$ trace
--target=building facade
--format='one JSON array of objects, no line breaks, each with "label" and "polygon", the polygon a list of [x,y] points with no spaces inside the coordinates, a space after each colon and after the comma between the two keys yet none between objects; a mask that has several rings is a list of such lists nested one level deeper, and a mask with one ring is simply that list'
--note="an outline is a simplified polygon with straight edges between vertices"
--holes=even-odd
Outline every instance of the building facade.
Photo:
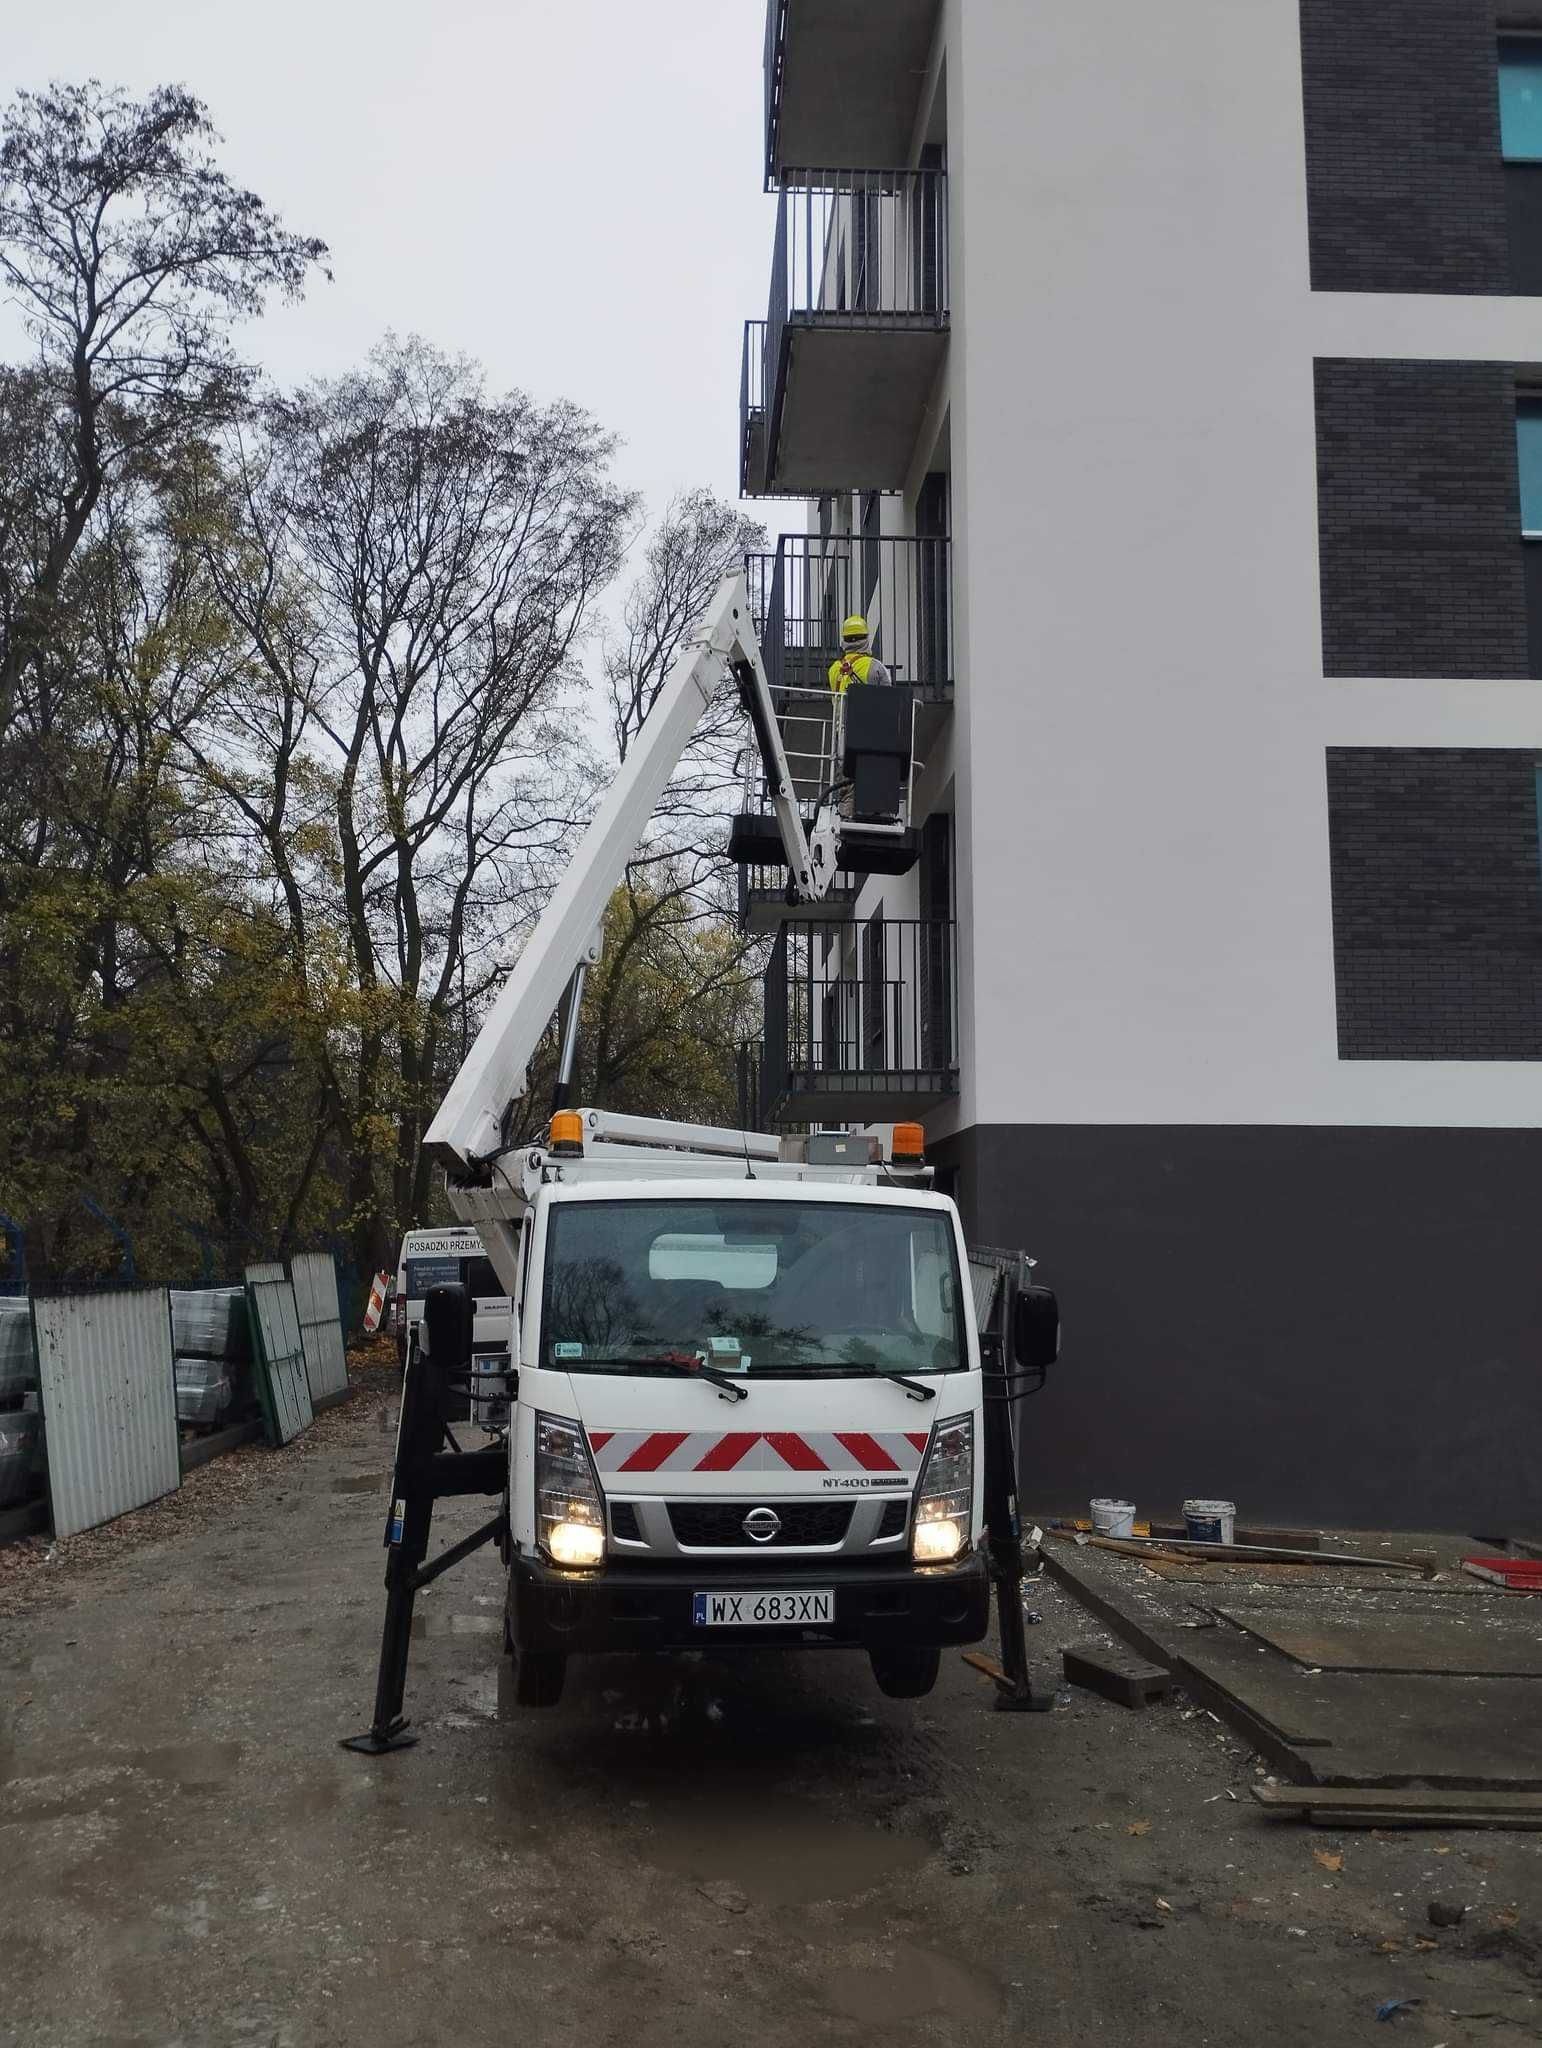
[{"label": "building facade", "polygon": [[1052,1386],[1023,1412],[1031,1497],[1054,1508],[1106,1492],[1164,1505],[1190,1492],[1234,1497],[1246,1514],[1501,1532],[1542,1515],[1542,0],[1174,0],[770,0],[766,35],[768,180],[779,206],[766,319],[746,327],[739,442],[745,495],[790,500],[776,553],[750,565],[777,682],[811,721],[841,613],[864,609],[916,712],[915,859],[903,874],[848,877],[822,922],[784,922],[776,874],[745,867],[744,915],[774,933],[757,1106],[772,1121],[870,1122],[914,1111],[978,1241],[1030,1246],[1063,1297],[1067,1353]]}]

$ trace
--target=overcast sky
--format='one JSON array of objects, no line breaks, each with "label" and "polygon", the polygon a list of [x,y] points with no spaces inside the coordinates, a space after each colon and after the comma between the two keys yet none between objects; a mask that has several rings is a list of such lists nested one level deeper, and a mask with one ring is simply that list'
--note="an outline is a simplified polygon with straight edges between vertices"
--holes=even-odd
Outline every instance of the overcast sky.
[{"label": "overcast sky", "polygon": [[482,359],[493,385],[575,400],[625,439],[616,473],[658,512],[671,491],[701,483],[733,497],[742,320],[765,313],[772,218],[762,187],[761,49],[766,0],[323,0],[59,0],[27,10],[14,0],[5,9],[4,90],[90,75],[137,90],[180,81],[204,98],[225,138],[223,167],[281,211],[289,225],[329,242],[335,283],[318,282],[298,308],[276,308],[243,334],[244,349],[281,381],[337,372],[360,360],[388,327]]}]

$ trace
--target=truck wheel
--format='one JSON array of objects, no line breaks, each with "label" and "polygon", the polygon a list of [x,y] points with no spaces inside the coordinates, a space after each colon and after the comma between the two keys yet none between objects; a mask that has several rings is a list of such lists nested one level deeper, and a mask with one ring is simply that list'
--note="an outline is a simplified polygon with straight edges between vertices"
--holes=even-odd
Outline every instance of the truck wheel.
[{"label": "truck wheel", "polygon": [[938,1678],[940,1667],[940,1649],[936,1646],[873,1649],[869,1653],[874,1678],[879,1690],[888,1697],[906,1699],[922,1697],[930,1693]]},{"label": "truck wheel", "polygon": [[522,1708],[541,1708],[555,1706],[559,1701],[564,1687],[567,1659],[563,1654],[554,1652],[516,1652],[512,1653],[515,1703]]}]

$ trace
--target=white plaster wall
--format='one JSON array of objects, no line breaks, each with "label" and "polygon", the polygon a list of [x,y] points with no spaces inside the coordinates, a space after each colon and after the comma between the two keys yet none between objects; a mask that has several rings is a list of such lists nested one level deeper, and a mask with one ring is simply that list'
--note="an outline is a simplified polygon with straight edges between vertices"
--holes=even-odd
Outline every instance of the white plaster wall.
[{"label": "white plaster wall", "polygon": [[956,1122],[1261,1122],[1489,1125],[1542,1123],[1542,1063],[1345,1062],[1337,1058],[1323,750],[1333,744],[1542,746],[1542,683],[1329,682],[1321,675],[1312,357],[1328,354],[1542,359],[1542,310],[1534,301],[1313,295],[1309,290],[1296,0],[946,0],[954,328],[945,395],[951,411],[959,694],[956,728],[964,1093]]}]

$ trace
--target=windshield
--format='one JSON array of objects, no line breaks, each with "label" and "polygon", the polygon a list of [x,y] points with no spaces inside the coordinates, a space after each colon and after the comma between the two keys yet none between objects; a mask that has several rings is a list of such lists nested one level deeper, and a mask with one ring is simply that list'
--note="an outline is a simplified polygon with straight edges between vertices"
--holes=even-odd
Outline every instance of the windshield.
[{"label": "windshield", "polygon": [[548,1228],[540,1361],[561,1370],[679,1370],[701,1365],[749,1375],[867,1370],[956,1371],[967,1363],[953,1235],[945,1214],[842,1203],[660,1200],[554,1204]]}]

